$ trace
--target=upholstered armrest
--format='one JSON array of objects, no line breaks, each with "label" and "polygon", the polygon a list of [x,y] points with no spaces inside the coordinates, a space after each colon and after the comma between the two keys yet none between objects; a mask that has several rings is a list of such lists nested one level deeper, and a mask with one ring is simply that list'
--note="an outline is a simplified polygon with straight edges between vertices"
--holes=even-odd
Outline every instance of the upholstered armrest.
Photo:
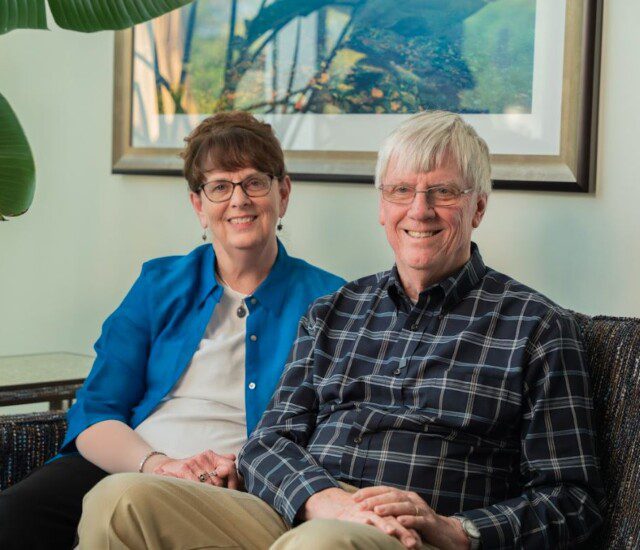
[{"label": "upholstered armrest", "polygon": [[583,315],[575,315],[584,333],[591,378],[602,475],[607,499],[602,504],[605,521],[600,533],[600,540],[592,540],[590,548],[640,548],[640,440],[638,436],[640,429],[640,319],[600,316],[590,318]]},{"label": "upholstered armrest", "polygon": [[66,432],[66,414],[61,411],[44,412],[15,415],[0,416],[0,491],[23,479],[29,472],[45,463],[44,462],[56,454]]}]

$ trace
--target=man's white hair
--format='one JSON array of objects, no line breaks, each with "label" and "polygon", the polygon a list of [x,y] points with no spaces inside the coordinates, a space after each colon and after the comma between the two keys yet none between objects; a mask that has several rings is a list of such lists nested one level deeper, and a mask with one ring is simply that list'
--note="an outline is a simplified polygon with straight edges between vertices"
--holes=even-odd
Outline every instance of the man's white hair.
[{"label": "man's white hair", "polygon": [[489,194],[491,190],[491,171],[488,146],[472,127],[456,114],[444,111],[425,111],[413,116],[395,129],[385,140],[379,150],[375,176],[375,185],[379,188],[384,182],[389,165],[392,160],[404,170],[415,173],[423,173],[434,170],[449,161],[454,163],[466,184],[472,187],[480,193]]}]

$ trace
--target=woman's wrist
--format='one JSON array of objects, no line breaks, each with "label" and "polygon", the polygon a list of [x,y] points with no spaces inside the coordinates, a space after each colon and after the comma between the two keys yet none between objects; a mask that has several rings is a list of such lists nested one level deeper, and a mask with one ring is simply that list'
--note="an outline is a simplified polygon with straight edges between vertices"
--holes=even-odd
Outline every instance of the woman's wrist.
[{"label": "woman's wrist", "polygon": [[166,462],[168,458],[165,453],[158,451],[154,450],[147,453],[141,460],[138,468],[138,472],[142,473],[146,473],[151,472],[158,466],[162,463]]}]

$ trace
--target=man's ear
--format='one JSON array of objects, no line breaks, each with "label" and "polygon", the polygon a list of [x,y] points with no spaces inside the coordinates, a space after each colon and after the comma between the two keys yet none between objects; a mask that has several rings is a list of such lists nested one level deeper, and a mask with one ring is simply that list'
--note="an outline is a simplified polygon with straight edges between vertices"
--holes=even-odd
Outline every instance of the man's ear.
[{"label": "man's ear", "polygon": [[208,221],[203,209],[202,199],[200,194],[190,191],[189,194],[190,201],[195,212],[200,222],[202,228],[205,229],[208,227]]},{"label": "man's ear", "polygon": [[485,193],[479,193],[476,200],[476,210],[473,217],[472,223],[473,229],[477,228],[480,224],[482,220],[486,210],[488,201],[488,195]]}]

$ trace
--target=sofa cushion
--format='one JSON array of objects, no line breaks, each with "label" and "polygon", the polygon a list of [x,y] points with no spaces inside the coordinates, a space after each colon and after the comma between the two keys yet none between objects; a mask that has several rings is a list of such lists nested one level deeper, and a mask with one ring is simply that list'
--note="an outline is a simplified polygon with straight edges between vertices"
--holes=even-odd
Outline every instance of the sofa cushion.
[{"label": "sofa cushion", "polygon": [[0,416],[0,490],[4,489],[22,479],[32,470],[40,466],[47,460],[56,454],[66,431],[66,413],[58,411]]}]

